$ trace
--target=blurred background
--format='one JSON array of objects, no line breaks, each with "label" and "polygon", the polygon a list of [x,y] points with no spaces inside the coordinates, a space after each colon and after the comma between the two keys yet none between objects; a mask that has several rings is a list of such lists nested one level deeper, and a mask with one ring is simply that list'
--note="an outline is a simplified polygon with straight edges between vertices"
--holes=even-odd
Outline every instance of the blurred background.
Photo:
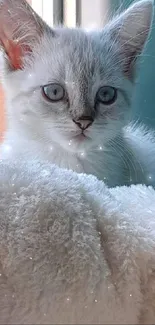
[{"label": "blurred background", "polygon": [[[27,0],[38,14],[51,26],[59,24],[63,24],[69,27],[81,26],[85,28],[104,27],[105,23],[116,13],[128,7],[134,0]],[[137,79],[135,92],[133,100],[132,117],[141,121],[155,129],[155,53],[155,19],[154,19],[152,32],[149,38],[148,43],[141,59],[139,68],[140,72]],[[1,89],[0,100],[0,131],[2,136],[5,129],[5,108],[3,91]]]}]

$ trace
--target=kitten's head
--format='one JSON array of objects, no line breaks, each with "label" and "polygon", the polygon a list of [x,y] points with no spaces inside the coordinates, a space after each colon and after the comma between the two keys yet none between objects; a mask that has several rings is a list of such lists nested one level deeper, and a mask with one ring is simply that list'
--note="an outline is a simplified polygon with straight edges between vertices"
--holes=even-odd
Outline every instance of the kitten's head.
[{"label": "kitten's head", "polygon": [[0,0],[0,40],[3,51],[2,57],[3,69],[3,80],[9,109],[16,126],[18,134],[26,131],[27,136],[50,146],[55,143],[72,152],[82,151],[90,147],[104,145],[119,132],[126,121],[130,107],[135,75],[134,76],[135,61],[143,49],[149,34],[152,17],[153,5],[151,0],[140,0],[102,29],[88,32],[81,29],[69,29],[65,28],[51,29],[38,17],[24,0]]}]

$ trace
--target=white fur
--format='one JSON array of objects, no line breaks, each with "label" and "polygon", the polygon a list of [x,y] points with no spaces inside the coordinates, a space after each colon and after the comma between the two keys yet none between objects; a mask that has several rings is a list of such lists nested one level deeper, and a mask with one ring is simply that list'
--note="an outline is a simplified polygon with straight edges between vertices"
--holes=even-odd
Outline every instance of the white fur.
[{"label": "white fur", "polygon": [[0,295],[0,324],[155,324],[155,310],[154,306],[155,294],[155,190],[141,185],[111,189],[108,188],[94,177],[61,169],[53,165],[31,161],[19,160],[15,161],[1,161],[0,166]]},{"label": "white fur", "polygon": [[[19,156],[22,159],[26,157],[36,158],[53,163],[63,168],[72,169],[73,171],[80,172],[90,173],[105,181],[108,185],[113,187],[118,185],[131,184],[143,184],[155,186],[155,135],[153,130],[148,130],[148,128],[143,125],[129,124],[124,128],[118,138],[114,139],[114,142],[112,146],[104,146],[103,142],[98,142],[92,151],[89,148],[80,152],[73,153],[52,142],[49,143],[40,138],[39,141],[32,140],[31,133],[22,134],[22,121],[21,124],[21,128],[17,128],[15,132],[11,130],[6,134],[4,143],[1,146],[1,158],[14,158]],[[35,129],[36,129],[42,126],[36,125],[34,120]]]}]

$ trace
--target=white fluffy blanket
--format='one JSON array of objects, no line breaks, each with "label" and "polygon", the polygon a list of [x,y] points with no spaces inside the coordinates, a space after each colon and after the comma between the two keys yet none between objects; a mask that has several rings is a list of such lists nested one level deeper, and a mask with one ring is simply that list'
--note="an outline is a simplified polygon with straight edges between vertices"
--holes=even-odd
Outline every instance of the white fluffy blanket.
[{"label": "white fluffy blanket", "polygon": [[57,167],[39,163],[35,161],[28,162],[20,161],[13,162],[0,162],[0,324],[7,324],[98,324],[155,324],[155,190],[143,186],[122,187],[110,190],[93,176],[81,175]]}]

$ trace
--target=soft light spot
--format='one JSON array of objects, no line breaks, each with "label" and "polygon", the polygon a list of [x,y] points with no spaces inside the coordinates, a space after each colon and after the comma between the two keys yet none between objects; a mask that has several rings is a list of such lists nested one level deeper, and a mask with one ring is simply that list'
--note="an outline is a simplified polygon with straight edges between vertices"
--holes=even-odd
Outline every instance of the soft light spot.
[{"label": "soft light spot", "polygon": [[50,175],[50,172],[47,170],[43,170],[41,173],[42,176],[46,176],[45,177]]},{"label": "soft light spot", "polygon": [[103,151],[103,147],[101,146],[99,146],[99,150],[102,151]]},{"label": "soft light spot", "polygon": [[30,260],[32,260],[32,257],[29,257]]},{"label": "soft light spot", "polygon": [[98,28],[97,23],[95,22],[93,23],[86,28],[85,29],[86,32],[88,33],[97,28]]},{"label": "soft light spot", "polygon": [[96,298],[95,301],[96,304],[98,302]]},{"label": "soft light spot", "polygon": [[10,152],[12,148],[10,145],[5,145],[4,148],[5,152]]},{"label": "soft light spot", "polygon": [[130,297],[132,297],[132,294],[130,294]]},{"label": "soft light spot", "polygon": [[70,301],[70,298],[68,296],[67,301]]},{"label": "soft light spot", "polygon": [[3,274],[0,274],[0,278],[2,275]]},{"label": "soft light spot", "polygon": [[53,151],[53,147],[51,146],[49,147],[50,151]]},{"label": "soft light spot", "polygon": [[15,297],[13,293],[12,298],[14,298]]},{"label": "soft light spot", "polygon": [[46,313],[44,313],[44,316],[46,316]]},{"label": "soft light spot", "polygon": [[89,307],[86,305],[85,308],[86,309]]},{"label": "soft light spot", "polygon": [[83,157],[85,156],[85,152],[81,152],[80,154],[82,158]]}]

